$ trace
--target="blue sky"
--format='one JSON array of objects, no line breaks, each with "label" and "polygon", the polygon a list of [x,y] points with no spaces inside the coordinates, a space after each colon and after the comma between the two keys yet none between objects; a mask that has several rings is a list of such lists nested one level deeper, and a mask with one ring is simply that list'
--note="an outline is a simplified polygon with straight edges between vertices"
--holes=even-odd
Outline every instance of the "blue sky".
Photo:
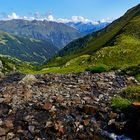
[{"label": "blue sky", "polygon": [[33,16],[33,14],[37,12],[42,14],[51,13],[54,17],[59,18],[69,18],[72,16],[81,16],[85,17],[89,19],[98,19],[113,18],[117,18],[121,16],[123,14],[130,8],[140,3],[140,0],[0,0],[0,13],[4,15],[5,14],[9,14],[13,12],[14,12],[18,15],[23,16]]}]

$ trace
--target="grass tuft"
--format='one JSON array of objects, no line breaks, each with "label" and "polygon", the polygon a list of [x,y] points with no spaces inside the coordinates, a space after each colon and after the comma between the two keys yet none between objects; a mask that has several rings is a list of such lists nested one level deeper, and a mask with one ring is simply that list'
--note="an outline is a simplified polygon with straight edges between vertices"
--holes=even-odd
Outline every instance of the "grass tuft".
[{"label": "grass tuft", "polygon": [[131,106],[131,102],[127,99],[125,99],[119,96],[112,98],[111,103],[112,107],[120,109],[126,109],[130,107]]}]

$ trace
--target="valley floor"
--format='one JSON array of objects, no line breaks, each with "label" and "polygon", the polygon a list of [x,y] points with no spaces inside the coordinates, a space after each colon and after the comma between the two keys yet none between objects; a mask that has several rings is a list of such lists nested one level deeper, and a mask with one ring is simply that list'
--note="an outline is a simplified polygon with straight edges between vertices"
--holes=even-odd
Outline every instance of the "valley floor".
[{"label": "valley floor", "polygon": [[[119,96],[122,90],[128,86],[136,85],[140,84],[132,77],[124,76],[114,72],[103,73],[99,74],[92,74],[89,72],[84,73],[76,74],[69,74],[65,75],[59,74],[27,75],[16,73],[7,76],[0,79],[0,139],[3,140],[56,140],[67,140],[106,140],[110,139],[115,140],[132,140],[131,139],[139,140],[140,138],[139,129],[140,131],[140,109],[138,105],[134,104],[134,105],[129,101],[120,97]],[[116,105],[114,101],[118,101]]]}]

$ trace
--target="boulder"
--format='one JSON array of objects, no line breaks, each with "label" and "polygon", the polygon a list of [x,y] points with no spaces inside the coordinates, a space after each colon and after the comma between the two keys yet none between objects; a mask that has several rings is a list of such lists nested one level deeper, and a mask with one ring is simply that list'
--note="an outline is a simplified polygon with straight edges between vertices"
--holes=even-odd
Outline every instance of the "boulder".
[{"label": "boulder", "polygon": [[28,84],[32,84],[36,82],[37,80],[35,76],[30,74],[26,75],[19,83]]},{"label": "boulder", "polygon": [[140,109],[140,102],[134,102],[131,104],[135,107]]}]

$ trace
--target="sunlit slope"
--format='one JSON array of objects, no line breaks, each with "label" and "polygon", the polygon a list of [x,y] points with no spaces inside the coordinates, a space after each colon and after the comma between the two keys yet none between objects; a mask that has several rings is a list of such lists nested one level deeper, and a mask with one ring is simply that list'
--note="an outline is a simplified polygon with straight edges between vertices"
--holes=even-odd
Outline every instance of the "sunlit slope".
[{"label": "sunlit slope", "polygon": [[[102,30],[95,33],[89,35],[83,38],[81,38],[71,43],[59,52],[59,54],[48,62],[48,66],[60,66],[64,65],[69,61],[72,59],[86,54],[91,55],[92,59],[92,64],[100,62],[100,63],[104,63],[101,59],[100,52],[104,55],[105,55],[106,59],[110,59],[106,62],[106,64],[110,63],[109,61],[113,62],[111,59],[111,54],[115,59],[115,64],[118,60],[120,64],[124,62],[125,63],[121,57],[122,57],[122,52],[123,52],[123,57],[127,58],[128,60],[127,55],[129,55],[129,57],[132,57],[134,53],[138,53],[139,44],[140,30],[139,31],[140,23],[140,5],[137,5],[137,6],[127,11],[126,14],[114,22],[106,28]],[[128,52],[130,50],[133,52]],[[127,52],[127,53],[125,53],[124,55],[124,52]]]}]

